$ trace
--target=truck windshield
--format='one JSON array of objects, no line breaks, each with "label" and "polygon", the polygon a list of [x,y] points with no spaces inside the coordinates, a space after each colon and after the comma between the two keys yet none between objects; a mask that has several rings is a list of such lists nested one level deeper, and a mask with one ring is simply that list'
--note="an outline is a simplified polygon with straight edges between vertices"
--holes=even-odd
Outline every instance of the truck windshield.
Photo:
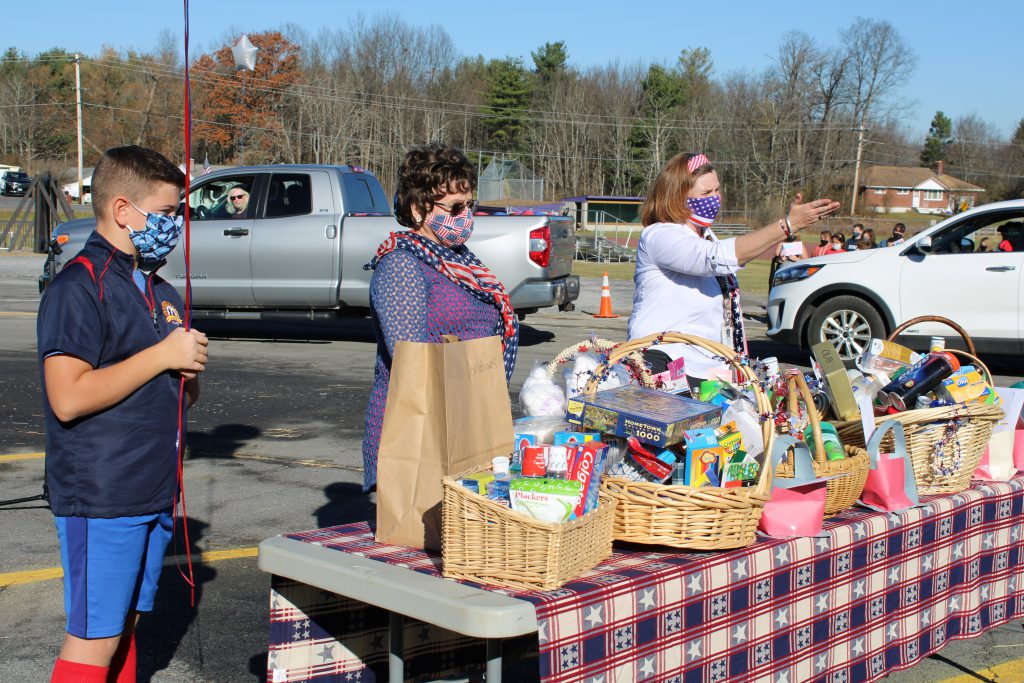
[{"label": "truck windshield", "polygon": [[390,214],[390,207],[381,187],[372,177],[362,173],[342,173],[345,212],[349,214]]}]

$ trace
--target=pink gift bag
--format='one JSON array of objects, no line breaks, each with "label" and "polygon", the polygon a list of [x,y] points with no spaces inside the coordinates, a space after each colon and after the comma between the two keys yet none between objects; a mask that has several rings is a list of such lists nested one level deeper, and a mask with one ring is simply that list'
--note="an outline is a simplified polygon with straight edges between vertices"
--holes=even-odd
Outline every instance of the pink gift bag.
[{"label": "pink gift bag", "polygon": [[1015,436],[1013,448],[1013,466],[1019,471],[1024,471],[1024,429],[1018,426],[1015,430]]},{"label": "pink gift bag", "polygon": [[[873,433],[867,445],[870,461],[870,467],[867,478],[859,503],[864,506],[878,511],[895,512],[906,510],[919,504],[918,493],[913,468],[906,450],[905,437],[902,424],[895,420],[888,420],[878,427]],[[880,453],[881,440],[889,430],[893,432],[894,453]]]},{"label": "pink gift bag", "polygon": [[806,445],[790,436],[778,436],[775,441],[771,455],[766,463],[773,475],[777,465],[785,459],[789,449],[793,448],[795,477],[791,478],[774,478],[770,499],[764,507],[758,529],[768,536],[779,538],[818,535],[822,530],[826,497],[826,479],[817,478],[813,469],[811,455]]}]

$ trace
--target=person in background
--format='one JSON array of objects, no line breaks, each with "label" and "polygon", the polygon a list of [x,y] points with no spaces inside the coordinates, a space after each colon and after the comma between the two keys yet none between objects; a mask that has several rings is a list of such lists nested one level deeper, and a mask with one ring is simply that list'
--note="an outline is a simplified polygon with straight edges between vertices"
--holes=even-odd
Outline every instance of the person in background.
[{"label": "person in background", "polygon": [[832,237],[831,232],[827,230],[820,231],[819,245],[814,248],[812,254],[814,257],[826,255],[831,252],[831,243]]},{"label": "person in background", "polygon": [[[718,341],[739,354],[747,351],[736,274],[742,266],[838,209],[840,204],[826,197],[805,203],[799,193],[778,221],[739,237],[719,240],[710,229],[721,208],[721,190],[717,174],[706,154],[680,153],[669,159],[654,181],[640,212],[644,226],[637,249],[633,311],[628,324],[629,339],[633,339],[667,331],[677,331]],[[712,376],[728,374],[724,363],[694,347],[684,344],[665,344],[645,352],[644,356],[655,374],[665,371],[671,361],[683,358],[690,389]]]},{"label": "person in background", "polygon": [[989,237],[984,237],[980,240],[978,248],[978,252],[989,252],[991,248],[989,242]]},{"label": "person in background", "polygon": [[453,335],[462,341],[498,335],[503,341],[505,373],[510,381],[518,352],[519,324],[509,296],[501,283],[465,244],[473,232],[477,174],[474,166],[460,149],[444,144],[434,143],[409,149],[400,166],[394,209],[396,221],[408,230],[391,233],[365,268],[373,271],[370,286],[370,315],[377,343],[374,381],[366,412],[362,450],[364,465],[363,491],[370,492],[377,484],[377,460],[395,343],[402,341],[441,343],[443,335]]},{"label": "person in background", "polygon": [[777,246],[773,255],[770,270],[768,282],[770,288],[776,272],[781,266],[799,261],[807,258],[807,249],[803,242],[794,234],[787,237],[786,240]]},{"label": "person in background", "polygon": [[832,234],[830,249],[826,254],[834,254],[846,252],[845,243],[845,236],[841,233],[837,232]]},{"label": "person in background", "polygon": [[247,209],[249,198],[249,192],[244,186],[237,186],[232,188],[228,192],[228,197],[227,210],[229,218],[241,218],[245,216]]},{"label": "person in background", "polygon": [[863,224],[857,223],[852,226],[851,238],[844,243],[844,250],[851,251],[857,250],[863,231]]},{"label": "person in background", "polygon": [[875,241],[872,228],[868,228],[863,230],[860,241],[858,243],[858,250],[874,249],[878,246]]},{"label": "person in background", "polygon": [[905,241],[906,226],[900,222],[895,224],[892,230],[892,236],[888,239],[883,241],[880,246],[883,247],[893,246],[901,244]]}]

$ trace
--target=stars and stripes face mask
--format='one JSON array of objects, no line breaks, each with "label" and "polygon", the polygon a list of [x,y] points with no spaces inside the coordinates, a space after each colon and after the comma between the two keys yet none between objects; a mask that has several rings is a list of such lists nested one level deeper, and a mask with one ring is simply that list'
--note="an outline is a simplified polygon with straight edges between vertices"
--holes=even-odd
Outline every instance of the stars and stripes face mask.
[{"label": "stars and stripes face mask", "polygon": [[472,234],[474,226],[474,221],[471,208],[467,206],[462,212],[455,216],[451,216],[448,212],[431,216],[426,225],[432,230],[442,244],[449,248],[454,248],[465,244]]},{"label": "stars and stripes face mask", "polygon": [[686,202],[691,214],[690,221],[703,228],[710,227],[719,213],[721,206],[721,196],[716,194],[708,197],[694,198],[687,198]]}]

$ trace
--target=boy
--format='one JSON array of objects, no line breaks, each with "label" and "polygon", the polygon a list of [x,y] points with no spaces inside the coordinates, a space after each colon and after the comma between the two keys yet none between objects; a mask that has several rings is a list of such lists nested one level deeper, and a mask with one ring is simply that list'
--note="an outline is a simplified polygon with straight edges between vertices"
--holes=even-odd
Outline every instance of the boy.
[{"label": "boy", "polygon": [[172,286],[154,273],[180,236],[181,219],[174,218],[185,175],[161,154],[135,145],[107,150],[95,168],[91,190],[97,224],[81,253],[70,261],[47,289],[40,305],[37,328],[46,424],[46,481],[60,541],[68,632],[52,675],[51,682],[135,681],[134,629],[138,613],[152,610],[156,587],[172,528],[172,513],[177,494],[177,451],[181,378],[185,378],[186,402],[190,407],[199,397],[198,375],[207,363],[207,336],[182,327],[182,303]]}]

